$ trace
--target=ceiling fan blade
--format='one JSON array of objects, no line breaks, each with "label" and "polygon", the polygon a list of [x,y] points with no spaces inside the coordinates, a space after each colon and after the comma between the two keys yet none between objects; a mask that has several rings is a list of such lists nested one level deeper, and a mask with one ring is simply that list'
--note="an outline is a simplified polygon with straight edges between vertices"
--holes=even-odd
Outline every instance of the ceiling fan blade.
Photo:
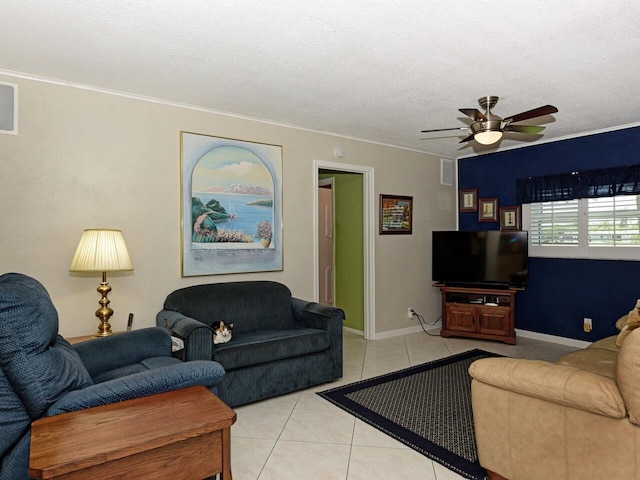
[{"label": "ceiling fan blade", "polygon": [[474,134],[472,134],[468,136],[460,141],[459,143],[463,143],[468,142],[474,139]]},{"label": "ceiling fan blade", "polygon": [[421,133],[438,132],[443,131],[462,130],[460,131],[466,130],[469,128],[467,127],[457,127],[453,128],[434,129],[426,130],[422,130]]},{"label": "ceiling fan blade", "polygon": [[509,123],[514,123],[533,118],[550,114],[557,113],[558,109],[550,104],[545,106],[539,107],[528,111],[522,112],[513,116],[504,118],[504,122]]},{"label": "ceiling fan blade", "polygon": [[538,134],[546,128],[543,126],[517,125],[509,125],[504,128],[504,131],[511,131],[520,133],[531,134]]},{"label": "ceiling fan blade", "polygon": [[483,113],[476,109],[459,109],[460,112],[466,115],[475,121],[486,121],[487,119]]}]

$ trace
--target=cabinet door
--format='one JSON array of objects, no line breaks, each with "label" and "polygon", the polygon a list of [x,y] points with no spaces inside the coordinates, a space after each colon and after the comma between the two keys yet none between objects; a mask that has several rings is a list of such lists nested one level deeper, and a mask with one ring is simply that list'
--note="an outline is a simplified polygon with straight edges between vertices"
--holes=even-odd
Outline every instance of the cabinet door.
[{"label": "cabinet door", "polygon": [[509,326],[509,309],[498,307],[478,307],[479,332],[484,334],[501,335],[510,335]]},{"label": "cabinet door", "polygon": [[446,304],[446,327],[448,330],[457,331],[474,332],[476,329],[474,320],[475,316],[475,306],[470,306],[455,304]]}]

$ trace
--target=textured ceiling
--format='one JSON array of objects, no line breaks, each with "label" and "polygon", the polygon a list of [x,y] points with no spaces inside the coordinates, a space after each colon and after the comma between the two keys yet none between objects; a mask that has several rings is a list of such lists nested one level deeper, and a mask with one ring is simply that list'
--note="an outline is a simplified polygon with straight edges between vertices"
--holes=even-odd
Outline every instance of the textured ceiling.
[{"label": "textured ceiling", "polygon": [[[15,73],[58,80],[174,102],[453,157],[638,124],[640,108],[640,4],[637,0],[523,1],[484,1],[480,2],[344,0],[183,1],[169,0],[3,0],[0,9],[0,73]],[[473,142],[458,144],[466,132],[419,133],[423,129],[465,126],[458,108],[477,108],[477,99],[487,94],[501,97],[493,112],[504,117],[547,104],[555,105],[560,113],[540,119],[548,122],[541,138],[511,135],[492,147],[481,149]]]}]

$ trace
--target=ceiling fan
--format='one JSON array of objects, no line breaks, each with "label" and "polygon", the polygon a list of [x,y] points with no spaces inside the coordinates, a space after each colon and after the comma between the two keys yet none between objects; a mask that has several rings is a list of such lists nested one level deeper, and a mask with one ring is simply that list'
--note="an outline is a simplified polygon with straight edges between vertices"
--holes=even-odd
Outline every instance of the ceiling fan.
[{"label": "ceiling fan", "polygon": [[502,137],[504,132],[512,132],[528,134],[537,134],[544,130],[544,126],[522,125],[514,125],[517,123],[526,120],[558,112],[557,108],[551,105],[546,105],[514,115],[503,119],[490,111],[495,106],[498,101],[499,97],[495,96],[486,96],[478,99],[479,106],[486,111],[483,113],[476,109],[459,109],[459,111],[472,119],[473,123],[464,127],[438,129],[422,130],[421,133],[455,130],[466,131],[470,131],[470,134],[459,142],[462,143],[474,140],[484,145],[490,145],[499,141]]}]

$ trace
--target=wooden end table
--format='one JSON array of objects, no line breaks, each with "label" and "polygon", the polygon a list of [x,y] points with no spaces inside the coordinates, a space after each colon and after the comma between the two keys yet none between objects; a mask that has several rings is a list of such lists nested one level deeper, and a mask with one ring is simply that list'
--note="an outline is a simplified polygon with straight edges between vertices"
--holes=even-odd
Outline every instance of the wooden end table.
[{"label": "wooden end table", "polygon": [[236,419],[236,413],[205,387],[198,386],[39,419],[32,423],[29,474],[34,479],[96,480],[109,479],[136,479],[173,480],[178,478],[203,479],[220,473],[223,480],[231,480],[230,453],[230,428]]}]

